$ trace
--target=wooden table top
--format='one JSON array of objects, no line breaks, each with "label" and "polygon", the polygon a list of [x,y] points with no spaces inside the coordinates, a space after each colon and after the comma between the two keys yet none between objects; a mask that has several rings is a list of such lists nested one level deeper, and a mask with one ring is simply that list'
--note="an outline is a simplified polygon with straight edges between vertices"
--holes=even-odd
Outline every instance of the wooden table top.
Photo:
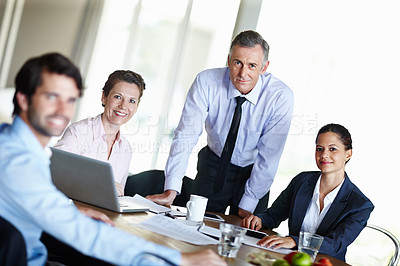
[{"label": "wooden table top", "polygon": [[[133,223],[139,223],[156,214],[146,212],[140,213],[118,213],[107,210],[80,202],[75,201],[76,206],[88,207],[104,213],[109,216],[112,221],[114,222],[116,227],[152,242],[178,250],[182,252],[190,252],[207,248],[209,248],[217,252],[217,245],[209,245],[205,246],[199,245],[194,245],[149,231],[130,225]],[[267,253],[264,255],[270,258],[281,259],[284,255],[279,253],[259,248],[243,245],[242,245],[235,259],[229,259],[225,258],[229,265],[255,265],[248,262],[247,259],[248,254],[261,251]],[[241,218],[237,216],[218,214],[225,219],[225,222],[236,225],[240,225]],[[324,257],[328,257],[334,266],[342,266],[349,265],[344,262],[327,255],[322,254],[318,254],[317,259]],[[204,220],[206,225],[217,228],[219,227],[219,222],[209,221],[211,220]],[[270,231],[264,230],[269,234],[274,233]]]}]

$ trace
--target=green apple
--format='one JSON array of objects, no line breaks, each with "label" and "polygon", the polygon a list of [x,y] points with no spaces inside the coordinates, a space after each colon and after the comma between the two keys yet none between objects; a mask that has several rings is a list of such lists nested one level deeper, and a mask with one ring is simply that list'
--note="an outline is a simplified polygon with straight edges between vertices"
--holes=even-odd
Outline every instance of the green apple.
[{"label": "green apple", "polygon": [[310,266],[312,263],[311,258],[308,254],[301,252],[297,252],[299,253],[294,254],[292,258],[291,265],[294,266]]},{"label": "green apple", "polygon": [[279,259],[281,260],[276,260],[273,264],[273,266],[290,266],[289,262],[285,261],[287,260]]}]

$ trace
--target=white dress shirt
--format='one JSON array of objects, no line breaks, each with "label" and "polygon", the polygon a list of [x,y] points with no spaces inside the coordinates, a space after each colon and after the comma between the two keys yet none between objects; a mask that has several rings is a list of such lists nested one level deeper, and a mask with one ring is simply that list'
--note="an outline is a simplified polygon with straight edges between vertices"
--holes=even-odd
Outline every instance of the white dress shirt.
[{"label": "white dress shirt", "polygon": [[[245,186],[245,191],[239,204],[242,209],[253,212],[258,202],[269,190],[275,176],[290,126],[294,102],[293,92],[281,81],[269,73],[261,74],[255,87],[247,94],[243,96],[248,100],[242,104],[242,115],[236,143],[231,160],[232,164],[242,167],[254,164],[251,175]],[[241,95],[231,82],[229,76],[229,67],[206,70],[198,74],[188,93],[182,114],[172,143],[168,160],[166,166],[166,175],[165,190],[170,189],[180,192],[183,177],[186,171],[189,156],[198,139],[202,132],[204,124],[207,134],[207,143],[213,152],[220,156],[230,127],[236,105],[235,97]]]},{"label": "white dress shirt", "polygon": [[342,185],[344,180],[333,190],[325,196],[324,201],[324,206],[321,212],[320,209],[319,197],[320,193],[320,185],[321,175],[318,180],[314,189],[313,196],[308,207],[301,229],[303,231],[312,233],[316,232],[319,226],[329,209],[337,195]]}]

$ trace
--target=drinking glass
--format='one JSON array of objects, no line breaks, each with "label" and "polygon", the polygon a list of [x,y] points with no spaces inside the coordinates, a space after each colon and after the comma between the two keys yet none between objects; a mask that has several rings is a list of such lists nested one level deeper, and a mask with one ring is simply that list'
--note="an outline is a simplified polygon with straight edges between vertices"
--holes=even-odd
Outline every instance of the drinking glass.
[{"label": "drinking glass", "polygon": [[309,232],[305,232],[301,231],[300,234],[299,242],[299,246],[298,250],[301,252],[307,253],[311,258],[312,262],[314,262],[317,255],[320,247],[324,239],[324,237]]},{"label": "drinking glass", "polygon": [[225,223],[221,223],[219,229],[220,227],[220,242],[218,246],[218,254],[225,257],[231,258],[235,258],[239,249],[240,249],[244,235],[246,231],[246,229],[241,227],[230,224]]}]

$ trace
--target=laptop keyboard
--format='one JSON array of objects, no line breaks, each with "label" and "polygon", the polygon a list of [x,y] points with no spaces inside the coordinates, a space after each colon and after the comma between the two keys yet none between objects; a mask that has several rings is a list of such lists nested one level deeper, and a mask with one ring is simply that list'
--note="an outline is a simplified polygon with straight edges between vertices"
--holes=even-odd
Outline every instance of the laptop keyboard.
[{"label": "laptop keyboard", "polygon": [[119,199],[119,205],[121,208],[134,207],[134,204],[127,201],[126,201]]},{"label": "laptop keyboard", "polygon": [[119,202],[119,206],[122,208],[130,206],[126,203],[124,202],[123,202]]},{"label": "laptop keyboard", "polygon": [[120,211],[127,212],[144,212],[149,210],[150,209],[144,206],[143,206],[129,200],[131,199],[127,198],[127,199],[122,198],[118,198],[120,209]]},{"label": "laptop keyboard", "polygon": [[124,200],[120,198],[119,199],[119,205],[121,209],[141,209],[145,208],[142,206],[138,206],[138,205],[134,203],[129,201],[130,200]]}]

